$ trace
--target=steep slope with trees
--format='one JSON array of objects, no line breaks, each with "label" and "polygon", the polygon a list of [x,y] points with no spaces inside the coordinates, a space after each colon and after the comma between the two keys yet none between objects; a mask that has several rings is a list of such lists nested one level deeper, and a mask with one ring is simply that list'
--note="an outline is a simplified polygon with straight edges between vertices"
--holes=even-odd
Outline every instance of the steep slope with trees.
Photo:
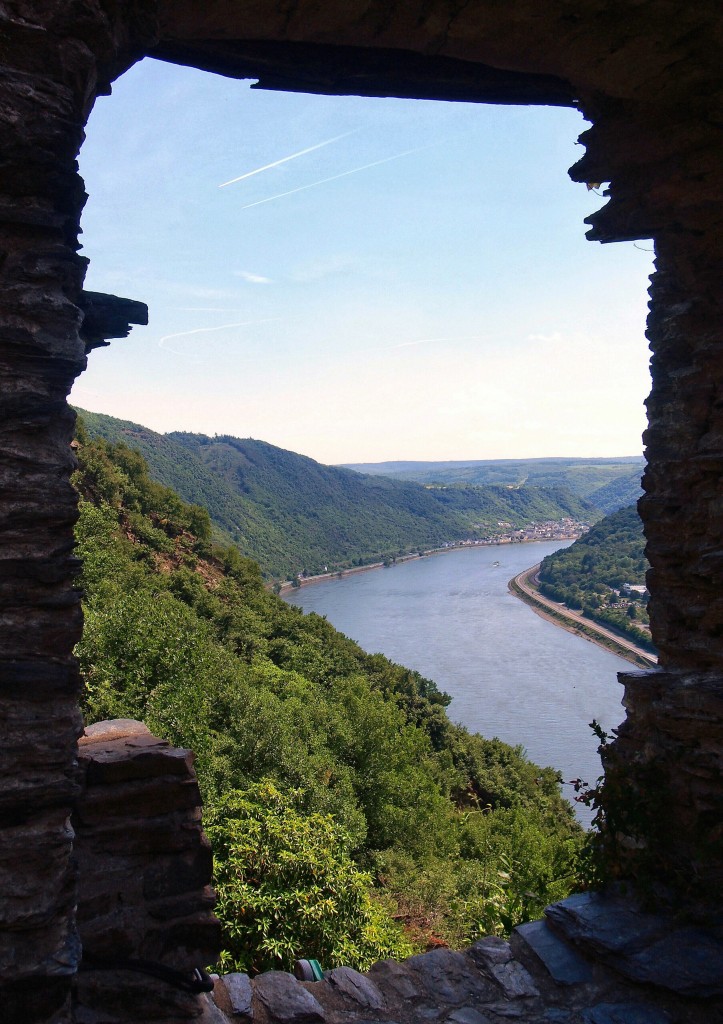
[{"label": "steep slope with trees", "polygon": [[586,616],[628,637],[648,650],[655,651],[648,628],[647,595],[634,588],[644,588],[648,563],[644,552],[645,544],[642,523],[635,507],[628,507],[607,516],[571,546],[545,557],[538,574],[540,593],[575,610],[582,610]]},{"label": "steep slope with trees", "polygon": [[160,435],[141,426],[99,414],[82,413],[89,435],[122,442],[142,452],[156,480],[177,490],[185,500],[203,504],[208,509],[218,541],[236,544],[243,554],[257,561],[267,577],[287,578],[300,572],[311,573],[361,564],[458,540],[483,538],[497,531],[500,520],[517,528],[533,522],[570,517],[592,523],[601,515],[592,505],[563,489],[448,486],[429,487],[322,465],[309,458],[251,439],[182,433]]},{"label": "steep slope with trees", "polygon": [[140,717],[157,734],[194,749],[216,861],[216,881],[225,935],[224,965],[254,971],[288,966],[299,949],[331,966],[342,962],[362,967],[383,956],[405,954],[436,936],[456,944],[483,933],[506,931],[519,920],[539,915],[545,904],[566,894],[574,883],[581,833],[559,791],[557,773],[530,763],[519,749],[472,734],[450,722],[444,710],[448,700],[432,682],[378,655],[370,656],[316,615],[305,615],[264,589],[258,567],[233,549],[213,545],[208,514],[150,479],[142,457],[124,445],[90,440],[80,427],[79,436],[81,514],[77,534],[85,599],[85,633],[77,651],[86,684],[84,708],[88,722],[108,717]]}]

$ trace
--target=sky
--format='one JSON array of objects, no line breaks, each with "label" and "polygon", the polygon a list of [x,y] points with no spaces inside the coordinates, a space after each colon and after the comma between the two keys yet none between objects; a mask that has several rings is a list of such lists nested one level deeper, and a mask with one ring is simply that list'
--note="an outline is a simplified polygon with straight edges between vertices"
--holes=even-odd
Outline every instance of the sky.
[{"label": "sky", "polygon": [[73,404],[147,425],[158,431],[183,430],[261,439],[327,463],[641,454],[644,404],[650,385],[645,323],[652,242],[604,245],[586,241],[584,219],[606,200],[569,179],[566,169],[583,155],[576,137],[589,126],[576,110],[265,92],[212,74],[146,59],[126,73],[92,111],[79,161],[89,198],[82,220],[83,254],[91,259],[85,287],[144,301],[149,307],[150,324],[90,354],[89,366],[72,391]]}]

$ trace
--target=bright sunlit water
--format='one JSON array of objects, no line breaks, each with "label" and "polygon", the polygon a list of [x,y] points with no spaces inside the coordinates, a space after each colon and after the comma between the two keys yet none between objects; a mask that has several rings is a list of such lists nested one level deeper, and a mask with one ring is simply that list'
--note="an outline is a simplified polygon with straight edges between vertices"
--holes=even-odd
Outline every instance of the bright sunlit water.
[{"label": "bright sunlit water", "polygon": [[[532,761],[559,769],[565,781],[581,777],[593,783],[602,772],[595,739],[588,725],[595,717],[608,731],[623,721],[622,690],[615,673],[633,669],[628,662],[539,617],[506,589],[509,579],[567,543],[559,542],[467,548],[289,591],[285,598],[305,609],[325,616],[333,625],[370,652],[379,652],[435,681],[453,699],[448,711],[451,718],[473,731],[524,747]],[[590,815],[586,808],[576,807],[581,822],[588,823]],[[564,787],[567,795],[572,799],[572,787]]]}]

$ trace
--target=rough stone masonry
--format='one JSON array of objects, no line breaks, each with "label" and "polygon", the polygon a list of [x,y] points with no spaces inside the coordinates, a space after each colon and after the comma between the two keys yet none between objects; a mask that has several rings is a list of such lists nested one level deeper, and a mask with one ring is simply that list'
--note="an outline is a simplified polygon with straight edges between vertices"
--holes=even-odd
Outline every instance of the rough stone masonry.
[{"label": "rough stone masonry", "polygon": [[[79,221],[85,197],[75,160],[94,99],[133,63],[148,55],[235,77],[257,77],[262,87],[322,93],[416,96],[479,102],[577,105],[593,123],[581,138],[586,153],[570,173],[577,182],[609,182],[607,203],[588,219],[591,240],[652,239],[657,253],[648,325],[653,379],[645,438],[648,462],[640,508],[649,545],[652,633],[661,653],[661,672],[626,678],[628,715],[620,739],[606,751],[606,811],[625,826],[619,836],[620,871],[637,882],[654,863],[661,883],[677,890],[689,909],[720,910],[721,835],[720,713],[723,654],[723,432],[721,131],[721,14],[718,0],[472,0],[349,0],[321,4],[314,0],[7,0],[0,3],[0,361],[4,383],[0,406],[0,715],[1,723],[0,977],[7,1020],[70,1021],[74,1014],[69,996],[81,954],[75,916],[78,882],[70,817],[77,799],[78,677],[72,651],[82,627],[72,534],[77,502],[70,483],[73,415],[65,400],[90,348],[127,331],[128,323],[146,316],[137,304],[82,293],[86,260],[78,254]],[[631,793],[638,807],[666,808],[665,828],[657,815],[631,817],[620,804]]]}]

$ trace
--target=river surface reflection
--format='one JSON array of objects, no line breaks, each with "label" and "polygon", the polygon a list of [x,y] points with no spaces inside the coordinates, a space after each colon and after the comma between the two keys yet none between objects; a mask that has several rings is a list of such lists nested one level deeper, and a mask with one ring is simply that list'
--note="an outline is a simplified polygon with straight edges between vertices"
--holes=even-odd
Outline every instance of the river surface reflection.
[{"label": "river surface reflection", "polygon": [[[565,781],[580,777],[592,782],[601,774],[600,758],[589,724],[595,717],[608,732],[623,720],[622,690],[615,673],[633,669],[628,662],[539,617],[506,589],[510,578],[568,543],[558,542],[466,548],[301,588],[284,595],[289,602],[322,615],[369,652],[378,652],[431,678],[453,698],[448,713],[452,719],[481,734],[523,746],[533,761],[559,769]],[[591,817],[587,808],[577,807],[578,818],[586,825]],[[571,799],[571,786],[564,790]]]}]

